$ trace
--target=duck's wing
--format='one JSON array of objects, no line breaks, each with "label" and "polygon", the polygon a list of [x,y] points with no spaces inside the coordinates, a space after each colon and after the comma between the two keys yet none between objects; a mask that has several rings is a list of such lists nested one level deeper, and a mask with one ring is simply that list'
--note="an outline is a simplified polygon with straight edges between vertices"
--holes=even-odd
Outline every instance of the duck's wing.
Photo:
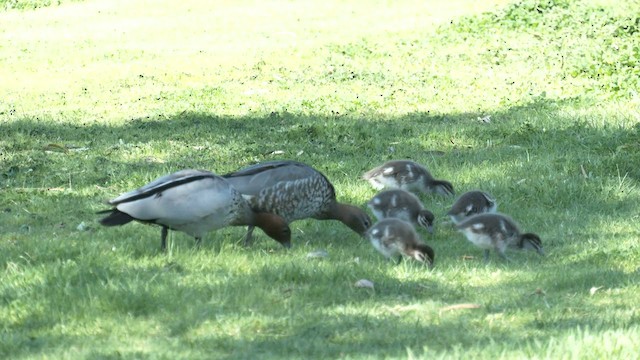
[{"label": "duck's wing", "polygon": [[171,226],[197,222],[205,218],[219,218],[220,226],[224,226],[224,221],[229,218],[229,214],[237,212],[244,201],[239,193],[229,185],[227,181],[211,173],[201,172],[184,176],[166,177],[152,186],[146,185],[144,191],[134,192],[129,196],[119,201],[116,206],[118,210],[125,213],[138,220],[154,222]]},{"label": "duck's wing", "polygon": [[178,187],[188,183],[206,178],[214,178],[218,176],[210,172],[202,170],[186,169],[158,178],[151,182],[139,188],[123,194],[109,201],[108,203],[115,206],[124,203],[138,200],[147,197],[153,196],[166,190],[174,187]]},{"label": "duck's wing", "polygon": [[222,175],[228,182],[242,194],[252,195],[256,195],[263,189],[271,187],[283,182],[295,182],[296,180],[307,179],[319,176],[325,177],[320,172],[305,164],[293,161],[270,161],[249,166],[228,174]]}]

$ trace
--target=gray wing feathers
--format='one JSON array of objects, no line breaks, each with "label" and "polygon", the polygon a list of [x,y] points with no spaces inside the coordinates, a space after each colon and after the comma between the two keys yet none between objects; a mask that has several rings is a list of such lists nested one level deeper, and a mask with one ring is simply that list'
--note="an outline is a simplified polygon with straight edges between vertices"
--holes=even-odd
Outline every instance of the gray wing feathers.
[{"label": "gray wing feathers", "polygon": [[109,201],[109,204],[116,205],[147,194],[152,194],[160,188],[168,188],[175,184],[177,185],[186,182],[193,178],[208,177],[206,176],[217,177],[212,173],[207,171],[188,169],[187,170],[183,170],[167,175],[161,177],[139,188],[123,194]]}]

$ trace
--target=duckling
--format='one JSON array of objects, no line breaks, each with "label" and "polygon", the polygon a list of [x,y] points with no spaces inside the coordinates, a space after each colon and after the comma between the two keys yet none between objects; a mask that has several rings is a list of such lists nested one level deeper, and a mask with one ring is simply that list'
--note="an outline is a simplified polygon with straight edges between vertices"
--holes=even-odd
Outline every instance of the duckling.
[{"label": "duckling", "polygon": [[[359,208],[348,204],[344,204],[337,201],[334,187],[325,175],[310,166],[299,162],[283,160],[265,162],[250,166],[222,176],[228,181],[247,199],[251,207],[254,211],[273,213],[282,217],[288,223],[301,219],[312,218],[319,220],[336,220],[340,221],[362,237],[372,223],[368,215]],[[253,227],[249,226],[245,239],[245,244],[250,245]]]},{"label": "duckling", "polygon": [[379,221],[385,218],[398,218],[412,223],[416,226],[420,226],[426,229],[429,233],[433,233],[433,228],[434,216],[432,212],[424,208],[418,197],[413,194],[401,189],[391,189],[379,193],[370,200],[367,205]]},{"label": "duckling", "polygon": [[286,247],[290,246],[291,233],[288,225],[283,218],[275,214],[253,211],[240,193],[222,178],[210,172],[201,170],[186,169],[157,179],[135,190],[123,194],[108,202],[113,208],[98,213],[110,213],[99,222],[105,226],[123,225],[135,220],[144,223],[161,225],[161,250],[166,250],[166,238],[169,229],[183,232],[193,236],[198,244],[207,232],[229,226],[249,225],[260,227],[268,235]]},{"label": "duckling", "polygon": [[408,191],[413,191],[430,192],[446,196],[450,196],[454,195],[453,185],[447,181],[434,179],[428,170],[415,162],[408,160],[392,160],[370,170],[363,175],[363,179],[369,181],[374,188],[378,190],[385,188],[399,188]]},{"label": "duckling", "polygon": [[473,190],[462,194],[455,202],[447,213],[452,220],[454,224],[458,224],[466,218],[481,213],[494,213],[497,209],[497,204],[495,199],[490,195],[488,193],[477,190]]},{"label": "duckling", "polygon": [[494,249],[502,259],[508,260],[505,254],[506,247],[522,250],[535,250],[539,255],[544,255],[542,244],[540,237],[533,233],[522,233],[514,220],[504,214],[494,213],[481,213],[468,218],[456,225],[456,228],[464,234],[468,240],[480,248],[484,249],[484,260],[488,261],[490,249]]},{"label": "duckling", "polygon": [[373,225],[367,232],[367,237],[377,251],[378,250],[386,259],[397,258],[399,262],[403,256],[413,258],[428,265],[429,267],[433,267],[434,257],[434,252],[432,248],[427,245],[422,241],[412,225],[406,221],[395,218],[386,218]]}]

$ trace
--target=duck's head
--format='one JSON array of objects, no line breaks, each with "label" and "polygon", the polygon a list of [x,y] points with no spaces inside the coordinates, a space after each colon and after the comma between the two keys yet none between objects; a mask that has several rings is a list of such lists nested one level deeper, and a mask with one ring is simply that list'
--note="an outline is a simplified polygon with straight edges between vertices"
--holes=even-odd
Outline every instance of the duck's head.
[{"label": "duck's head", "polygon": [[278,215],[269,213],[256,213],[256,226],[260,227],[267,235],[277,241],[285,247],[290,249],[291,245],[291,231],[289,226],[285,219]]},{"label": "duck's head", "polygon": [[435,255],[434,250],[429,246],[425,244],[420,244],[413,248],[408,255],[421,262],[425,264],[430,268],[432,268],[434,263]]},{"label": "duck's head", "polygon": [[433,233],[433,223],[435,218],[434,214],[431,211],[424,209],[419,212],[417,219],[418,224],[426,229],[429,233]]},{"label": "duck's head", "polygon": [[336,214],[336,218],[342,222],[352,230],[357,233],[361,236],[365,236],[365,234],[372,224],[370,217],[361,209],[357,207],[351,205],[341,204],[336,211],[340,214]]},{"label": "duck's head", "polygon": [[521,235],[520,240],[518,246],[520,249],[527,250],[534,250],[541,255],[545,255],[544,250],[542,246],[542,242],[539,236],[535,234],[531,233],[526,233]]}]

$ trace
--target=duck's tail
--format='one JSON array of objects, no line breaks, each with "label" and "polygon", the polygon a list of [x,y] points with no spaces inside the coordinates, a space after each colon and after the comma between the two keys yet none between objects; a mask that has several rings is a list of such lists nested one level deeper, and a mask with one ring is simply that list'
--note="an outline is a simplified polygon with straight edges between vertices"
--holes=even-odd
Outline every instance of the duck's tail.
[{"label": "duck's tail", "polygon": [[109,215],[103,218],[99,221],[101,225],[106,226],[114,226],[123,225],[135,220],[133,217],[117,209],[110,209],[106,210],[97,212],[97,214],[104,214],[109,213]]}]

